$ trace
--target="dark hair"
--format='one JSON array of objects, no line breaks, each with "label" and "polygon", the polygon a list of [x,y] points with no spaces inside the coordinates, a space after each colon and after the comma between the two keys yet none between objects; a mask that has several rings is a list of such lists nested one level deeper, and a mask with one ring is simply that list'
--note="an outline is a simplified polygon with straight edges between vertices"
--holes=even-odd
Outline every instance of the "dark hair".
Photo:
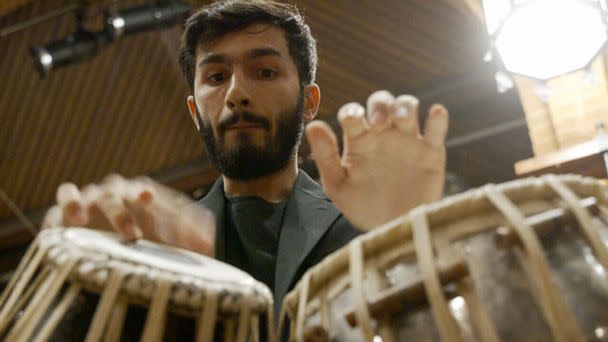
[{"label": "dark hair", "polygon": [[297,67],[301,86],[311,84],[315,79],[317,60],[316,43],[303,17],[295,6],[270,0],[225,0],[215,2],[199,10],[186,21],[185,28],[180,47],[179,60],[180,64],[191,90],[194,90],[194,79],[196,52],[197,46],[202,43],[209,44],[228,33],[240,30],[256,22],[265,22],[284,29],[289,52]]}]

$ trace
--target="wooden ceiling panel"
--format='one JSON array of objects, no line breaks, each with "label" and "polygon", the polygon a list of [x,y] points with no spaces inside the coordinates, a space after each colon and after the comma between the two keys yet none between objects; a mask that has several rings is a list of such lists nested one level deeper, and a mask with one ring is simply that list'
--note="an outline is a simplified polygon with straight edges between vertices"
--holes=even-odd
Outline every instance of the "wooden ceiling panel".
[{"label": "wooden ceiling panel", "polygon": [[0,17],[1,17],[10,13],[13,11],[17,10],[19,7],[23,6],[33,0],[4,0],[0,2]]},{"label": "wooden ceiling panel", "polygon": [[[44,80],[36,74],[28,49],[29,45],[39,45],[65,36],[74,29],[73,18],[67,15],[13,34],[0,40],[0,49],[13,52],[3,58],[2,72],[12,89],[0,97],[1,108],[11,108],[2,111],[3,127],[11,127],[3,132],[2,140],[8,148],[3,153],[0,174],[0,187],[25,211],[44,207],[53,202],[55,188],[62,182],[71,181],[81,184],[98,181],[108,173],[119,172],[128,176],[151,173],[169,166],[187,162],[203,156],[201,144],[187,112],[185,101],[188,90],[181,74],[175,66],[176,62],[166,51],[160,36],[172,31],[146,33],[124,38],[107,47],[91,60],[51,72]],[[14,13],[17,19],[3,20],[3,24],[44,13],[60,5],[62,1],[35,1]],[[1,209],[0,218],[12,215],[5,209]],[[174,39],[179,39],[180,32],[173,30]]]}]

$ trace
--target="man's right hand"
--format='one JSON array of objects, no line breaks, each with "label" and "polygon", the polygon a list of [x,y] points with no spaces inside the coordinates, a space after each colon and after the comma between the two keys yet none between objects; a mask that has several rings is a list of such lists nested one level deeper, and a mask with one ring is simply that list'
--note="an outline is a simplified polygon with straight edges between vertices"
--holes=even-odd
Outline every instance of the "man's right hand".
[{"label": "man's right hand", "polygon": [[126,241],[142,238],[212,256],[214,255],[215,225],[213,215],[210,211],[195,204],[184,195],[146,178],[129,180],[117,175],[110,175],[100,184],[91,184],[79,189],[74,183],[64,183],[57,189],[57,204],[48,211],[42,224],[42,228],[75,226],[116,232]]}]

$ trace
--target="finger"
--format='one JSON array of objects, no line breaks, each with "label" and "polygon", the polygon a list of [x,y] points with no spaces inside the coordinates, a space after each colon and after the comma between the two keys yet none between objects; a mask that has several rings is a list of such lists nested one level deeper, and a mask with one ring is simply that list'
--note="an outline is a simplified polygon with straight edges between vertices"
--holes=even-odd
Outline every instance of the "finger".
[{"label": "finger", "polygon": [[187,230],[192,230],[193,225],[197,227],[194,230],[199,232],[203,236],[210,240],[214,240],[216,229],[214,214],[207,208],[197,203],[193,203],[180,209],[179,216],[185,219],[185,220],[179,223],[188,224]]},{"label": "finger", "polygon": [[365,109],[358,103],[352,102],[342,106],[338,112],[338,120],[342,128],[345,139],[352,139],[357,137],[367,131],[368,125],[365,116]]},{"label": "finger", "polygon": [[210,240],[201,239],[198,235],[192,235],[187,237],[188,244],[183,247],[188,249],[211,257],[215,257],[214,241]]},{"label": "finger", "polygon": [[148,185],[137,181],[133,181],[128,183],[125,188],[124,193],[124,199],[127,199],[132,202],[144,205],[153,201],[157,196],[155,189]]},{"label": "finger", "polygon": [[63,215],[61,207],[55,205],[46,212],[43,220],[41,226],[42,229],[46,229],[51,228],[60,227],[64,226],[63,221]]},{"label": "finger", "polygon": [[88,223],[87,221],[86,227],[98,230],[111,231],[116,231],[112,224],[98,205],[97,201],[91,202],[87,205],[86,211],[89,218]]},{"label": "finger", "polygon": [[207,209],[197,204],[192,204],[182,210],[179,215],[180,219],[180,232],[181,245],[188,249],[193,250],[206,255],[213,256],[214,254],[214,249],[216,230],[215,220],[213,214]]},{"label": "finger", "polygon": [[394,101],[394,97],[391,93],[385,90],[381,90],[375,92],[370,95],[367,101],[367,112],[368,120],[371,126],[375,128],[384,128],[389,122],[389,116],[392,109],[392,105]]},{"label": "finger", "polygon": [[83,205],[87,206],[88,205],[95,202],[99,197],[101,194],[101,189],[98,185],[94,184],[89,184],[82,188],[81,193],[81,197]]},{"label": "finger", "polygon": [[142,233],[143,238],[153,241],[161,241],[169,244],[173,241],[163,241],[158,231],[162,228],[158,218],[164,216],[168,215],[167,211],[170,206],[165,208],[157,204],[159,197],[154,190],[147,186],[140,183],[130,188],[127,194],[123,199],[123,203],[135,220]]},{"label": "finger", "polygon": [[96,204],[101,195],[101,187],[96,184],[89,184],[82,188],[81,195],[83,204],[85,208],[85,213],[87,218],[87,222],[84,226],[88,227],[101,230],[112,231],[114,230],[111,223],[107,219],[101,210]]},{"label": "finger", "polygon": [[160,183],[147,176],[141,176],[136,178],[133,182],[139,185],[142,189],[141,196],[140,200],[144,201],[148,200],[149,202],[155,198],[162,199],[169,199],[173,202],[182,205],[188,205],[193,202],[190,198],[172,188],[171,188]]},{"label": "finger", "polygon": [[63,183],[58,188],[56,195],[57,202],[62,211],[63,224],[67,226],[75,225],[77,226],[81,226],[85,224],[87,220],[80,192],[74,183]]},{"label": "finger", "polygon": [[337,139],[331,128],[327,123],[317,120],[308,124],[306,128],[306,134],[316,164],[327,192],[332,193],[344,180],[346,176],[346,172],[341,165]]},{"label": "finger", "polygon": [[416,97],[409,95],[400,95],[395,99],[393,107],[393,114],[391,118],[394,125],[400,129],[404,133],[418,136],[420,133],[418,119],[418,108],[419,102]]},{"label": "finger", "polygon": [[430,108],[428,117],[427,117],[425,126],[424,139],[430,144],[436,146],[443,146],[445,141],[446,136],[448,131],[449,122],[449,118],[448,111],[442,105],[436,104]]},{"label": "finger", "polygon": [[108,185],[113,186],[117,185],[118,184],[122,184],[126,182],[126,180],[120,175],[116,173],[114,173],[107,175],[102,181],[101,185],[104,187]]},{"label": "finger", "polygon": [[130,241],[138,239],[142,237],[142,233],[135,220],[124,205],[121,198],[118,194],[109,192],[104,192],[95,203],[105,217],[110,223],[113,229],[114,230],[119,233],[124,240]]},{"label": "finger", "polygon": [[[186,244],[182,236],[186,228],[191,229],[194,227],[200,228],[200,225],[205,221],[201,215],[193,217],[193,212],[183,211],[190,207],[195,203],[184,195],[167,187],[162,186],[155,182],[130,182],[127,194],[123,200],[123,203],[127,208],[135,220],[143,235],[147,239],[172,245],[182,246]],[[182,221],[189,223],[182,225]]]},{"label": "finger", "polygon": [[128,194],[131,188],[138,186],[132,182],[128,182],[125,178],[117,174],[111,174],[104,179],[102,187],[102,201],[100,205],[109,220],[112,224],[113,228],[119,232],[125,240],[133,240],[141,238],[143,234],[140,227],[133,216],[125,205],[123,200]]}]

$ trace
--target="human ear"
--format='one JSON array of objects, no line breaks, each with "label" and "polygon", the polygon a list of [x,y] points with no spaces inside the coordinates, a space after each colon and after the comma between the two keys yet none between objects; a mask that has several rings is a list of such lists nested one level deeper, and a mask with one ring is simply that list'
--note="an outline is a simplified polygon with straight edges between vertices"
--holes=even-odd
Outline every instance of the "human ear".
[{"label": "human ear", "polygon": [[319,86],[315,83],[306,86],[304,90],[304,95],[305,99],[304,104],[304,121],[307,123],[313,120],[317,114],[319,109],[320,99],[321,95]]},{"label": "human ear", "polygon": [[198,120],[197,115],[196,104],[193,96],[189,95],[187,98],[187,104],[190,114],[191,118],[193,121],[198,131],[200,131],[199,121]]}]

